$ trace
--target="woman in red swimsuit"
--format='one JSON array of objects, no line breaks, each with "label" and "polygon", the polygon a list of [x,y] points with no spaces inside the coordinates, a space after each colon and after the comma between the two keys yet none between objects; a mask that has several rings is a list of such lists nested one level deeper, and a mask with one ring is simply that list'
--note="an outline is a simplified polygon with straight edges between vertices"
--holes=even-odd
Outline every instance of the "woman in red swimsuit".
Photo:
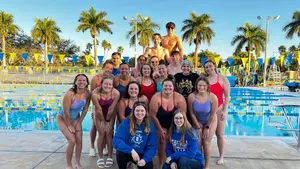
[{"label": "woman in red swimsuit", "polygon": [[142,94],[146,96],[149,102],[151,102],[150,101],[152,97],[156,92],[156,85],[153,79],[152,73],[153,75],[153,70],[151,66],[148,64],[144,64],[141,68],[141,73],[140,71],[141,76],[137,78],[137,82],[141,85],[141,90]]},{"label": "woman in red swimsuit", "polygon": [[210,91],[217,96],[218,101],[217,118],[218,119],[216,133],[219,152],[220,157],[217,161],[217,165],[222,165],[224,162],[224,133],[226,121],[226,114],[228,107],[228,106],[230,99],[230,85],[228,80],[227,77],[222,75],[218,74],[215,63],[213,61],[209,60],[205,63],[205,72],[207,73],[209,82],[210,82]]}]

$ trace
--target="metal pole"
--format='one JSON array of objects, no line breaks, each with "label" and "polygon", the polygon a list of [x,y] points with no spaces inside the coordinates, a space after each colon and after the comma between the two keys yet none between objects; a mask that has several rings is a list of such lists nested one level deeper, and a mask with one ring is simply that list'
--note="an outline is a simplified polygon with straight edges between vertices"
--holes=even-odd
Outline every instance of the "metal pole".
[{"label": "metal pole", "polygon": [[137,30],[138,32],[137,27],[137,15],[135,19],[134,18],[135,22],[135,66],[137,69]]},{"label": "metal pole", "polygon": [[266,23],[266,36],[265,51],[265,55],[264,59],[265,63],[264,68],[264,72],[263,77],[264,87],[266,87],[266,80],[267,68],[267,64],[266,60],[267,56],[268,44],[268,32],[269,22],[269,18],[267,18]]}]

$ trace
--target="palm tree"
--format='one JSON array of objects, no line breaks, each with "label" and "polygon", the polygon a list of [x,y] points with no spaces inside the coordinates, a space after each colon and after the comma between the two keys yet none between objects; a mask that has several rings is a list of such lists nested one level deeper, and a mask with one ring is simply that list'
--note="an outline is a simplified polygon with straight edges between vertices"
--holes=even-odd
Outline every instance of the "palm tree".
[{"label": "palm tree", "polygon": [[150,17],[143,17],[142,15],[138,14],[136,20],[132,20],[130,24],[131,28],[132,27],[130,31],[129,31],[127,35],[127,39],[130,39],[130,46],[134,46],[135,45],[136,25],[137,27],[137,34],[138,44],[143,47],[143,51],[150,45],[150,41],[152,37],[152,36],[155,32],[156,29],[160,29],[160,26],[152,21]]},{"label": "palm tree", "polygon": [[189,18],[183,21],[184,25],[181,30],[181,32],[184,32],[182,37],[183,41],[188,42],[190,46],[193,42],[195,44],[194,59],[195,68],[197,68],[198,58],[198,51],[200,47],[201,44],[206,42],[209,46],[211,43],[212,37],[216,36],[215,35],[214,31],[212,29],[209,25],[213,23],[214,23],[210,15],[206,14],[203,14],[198,16],[195,12],[191,12]]},{"label": "palm tree", "polygon": [[97,53],[97,38],[96,40],[97,34],[100,34],[100,31],[106,32],[113,33],[110,27],[109,26],[113,24],[113,22],[109,20],[105,19],[105,18],[107,15],[108,14],[104,11],[99,12],[101,13],[96,13],[96,11],[93,6],[88,10],[90,11],[85,11],[81,12],[79,20],[80,24],[77,28],[77,32],[81,31],[84,32],[88,30],[90,30],[91,35],[94,40],[94,54],[95,66],[99,65],[98,64]]},{"label": "palm tree", "polygon": [[111,43],[108,43],[107,46],[107,54],[108,56],[108,52],[112,49],[112,47]]},{"label": "palm tree", "polygon": [[248,73],[250,73],[251,53],[254,49],[257,57],[259,57],[261,51],[265,51],[266,33],[262,30],[260,26],[252,25],[248,22],[247,22],[243,25],[245,26],[239,27],[238,26],[237,31],[242,33],[243,34],[236,35],[233,39],[231,43],[233,45],[237,44],[235,51],[233,55],[237,55],[241,52],[242,48],[246,45],[247,50],[248,54]]},{"label": "palm tree", "polygon": [[44,44],[44,48],[45,64],[46,71],[47,73],[48,63],[48,45],[59,42],[60,38],[58,34],[59,33],[61,32],[60,28],[57,25],[55,21],[47,17],[43,19],[35,19],[35,25],[31,32],[34,42],[40,41],[40,42]]},{"label": "palm tree", "polygon": [[285,26],[284,25],[283,31],[287,31],[286,38],[288,39],[292,39],[294,34],[298,36],[299,38],[300,36],[300,10],[293,12],[293,14],[292,21]]},{"label": "palm tree", "polygon": [[106,56],[107,51],[106,53],[108,46],[109,43],[105,40],[103,40],[101,44],[102,48],[103,46],[104,52],[104,59]]},{"label": "palm tree", "polygon": [[19,29],[17,25],[14,24],[14,19],[13,15],[5,13],[6,12],[0,11],[0,34],[2,37],[2,44],[3,62],[3,66],[6,66],[5,48],[6,36],[7,38],[9,34],[16,34]]},{"label": "palm tree", "polygon": [[123,51],[124,53],[124,48],[121,46],[120,45],[117,49],[117,50],[122,56]]}]

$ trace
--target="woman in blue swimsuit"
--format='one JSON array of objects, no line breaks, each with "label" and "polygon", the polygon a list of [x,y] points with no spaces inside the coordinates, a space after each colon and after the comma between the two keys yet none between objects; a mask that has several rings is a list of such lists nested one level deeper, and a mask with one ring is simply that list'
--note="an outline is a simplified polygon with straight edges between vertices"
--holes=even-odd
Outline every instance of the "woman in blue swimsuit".
[{"label": "woman in blue swimsuit", "polygon": [[124,62],[120,64],[120,73],[121,71],[120,75],[114,78],[114,87],[119,91],[120,95],[120,99],[123,98],[126,92],[126,86],[127,86],[129,82],[134,81],[135,81],[135,77],[134,79],[133,77],[129,75],[129,65],[126,63]]},{"label": "woman in blue swimsuit", "polygon": [[200,76],[196,81],[195,86],[195,92],[191,93],[188,97],[188,101],[189,111],[194,127],[198,133],[199,138],[198,139],[198,148],[200,151],[204,150],[205,164],[204,169],[208,169],[210,165],[210,155],[211,149],[210,147],[211,141],[216,130],[217,124],[217,117],[216,115],[218,104],[217,96],[210,92],[209,83],[208,79],[204,76]]},{"label": "woman in blue swimsuit", "polygon": [[63,99],[63,109],[59,111],[58,115],[56,116],[56,120],[59,128],[68,141],[68,144],[66,150],[66,169],[73,169],[72,164],[72,159],[74,147],[75,147],[76,169],[82,169],[80,162],[81,153],[82,149],[82,122],[88,110],[88,105],[89,107],[91,95],[88,89],[89,82],[88,77],[84,74],[78,74],[74,80],[73,87],[67,91]]},{"label": "woman in blue swimsuit", "polygon": [[127,118],[130,114],[135,103],[136,102],[144,102],[146,105],[147,111],[148,109],[148,100],[146,96],[141,93],[141,87],[137,82],[133,81],[126,86],[126,88],[124,98],[120,100],[118,107],[118,117],[119,123],[120,123]]},{"label": "woman in blue swimsuit", "polygon": [[160,60],[158,67],[158,71],[160,76],[156,79],[155,80],[157,85],[156,88],[157,92],[161,92],[162,90],[162,81],[168,77],[168,74],[166,65],[164,60]]}]

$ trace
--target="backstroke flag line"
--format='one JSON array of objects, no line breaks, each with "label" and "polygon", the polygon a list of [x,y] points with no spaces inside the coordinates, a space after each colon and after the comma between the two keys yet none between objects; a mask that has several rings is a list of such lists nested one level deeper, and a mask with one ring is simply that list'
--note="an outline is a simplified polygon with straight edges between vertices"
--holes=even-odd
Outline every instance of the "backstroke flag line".
[{"label": "backstroke flag line", "polygon": [[24,53],[23,52],[22,57],[24,60],[24,62],[26,62],[28,57],[28,53]]},{"label": "backstroke flag line", "polygon": [[257,58],[258,67],[260,68],[262,66],[263,60],[262,58]]},{"label": "backstroke flag line", "polygon": [[40,54],[38,53],[34,53],[34,57],[37,64],[38,63]]},{"label": "backstroke flag line", "polygon": [[77,65],[76,64],[78,57],[79,56],[73,55],[72,58],[73,65]]},{"label": "backstroke flag line", "polygon": [[214,58],[216,65],[217,68],[220,62],[221,57],[220,59],[220,57],[216,57]]},{"label": "backstroke flag line", "polygon": [[104,57],[105,56],[98,56],[98,60],[99,64],[102,64]]},{"label": "backstroke flag line", "polygon": [[16,57],[16,53],[10,53],[11,61],[14,62]]},{"label": "backstroke flag line", "polygon": [[59,54],[58,57],[59,55],[59,59],[62,65],[64,63],[64,59],[65,55],[63,54]]},{"label": "backstroke flag line", "polygon": [[241,58],[243,65],[243,67],[245,67],[248,60],[248,58]]},{"label": "backstroke flag line", "polygon": [[227,63],[228,61],[229,66],[233,66],[232,65],[234,61],[234,58],[227,58]]},{"label": "backstroke flag line", "polygon": [[3,59],[4,53],[0,53],[0,61],[4,60]]}]

